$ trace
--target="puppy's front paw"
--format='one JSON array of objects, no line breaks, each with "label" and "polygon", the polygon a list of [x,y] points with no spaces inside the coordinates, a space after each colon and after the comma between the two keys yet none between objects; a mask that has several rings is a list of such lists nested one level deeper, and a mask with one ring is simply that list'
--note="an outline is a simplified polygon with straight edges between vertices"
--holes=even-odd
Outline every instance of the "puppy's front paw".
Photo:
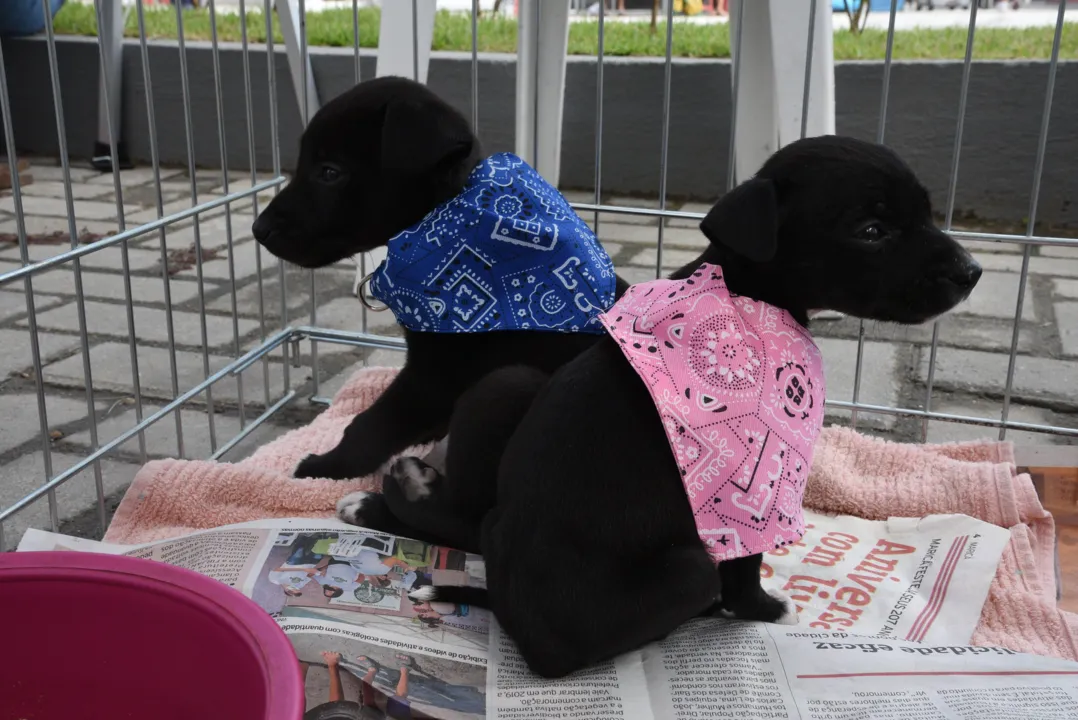
[{"label": "puppy's front paw", "polygon": [[379,511],[377,506],[381,500],[381,494],[359,491],[345,496],[337,502],[337,516],[342,522],[367,528]]},{"label": "puppy's front paw", "polygon": [[298,479],[305,478],[317,478],[341,480],[348,479],[348,475],[344,473],[332,459],[326,455],[309,454],[300,462],[293,473],[293,477]]},{"label": "puppy's front paw", "polygon": [[425,499],[433,493],[433,484],[441,477],[435,469],[416,457],[409,456],[398,458],[389,468],[387,476],[398,483],[406,499],[410,502],[415,502]]},{"label": "puppy's front paw", "polygon": [[772,622],[782,625],[797,625],[799,621],[796,608],[792,601],[784,594],[777,590],[768,590],[767,595],[781,607],[781,614]]},{"label": "puppy's front paw", "polygon": [[798,617],[796,608],[790,599],[779,591],[758,589],[751,596],[737,598],[733,601],[720,599],[714,608],[714,613],[723,618],[765,622],[786,625],[798,625]]}]

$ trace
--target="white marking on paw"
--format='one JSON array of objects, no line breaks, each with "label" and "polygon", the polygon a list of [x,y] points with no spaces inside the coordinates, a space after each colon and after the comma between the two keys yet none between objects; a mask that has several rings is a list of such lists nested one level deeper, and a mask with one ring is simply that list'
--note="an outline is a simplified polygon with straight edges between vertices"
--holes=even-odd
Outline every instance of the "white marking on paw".
[{"label": "white marking on paw", "polygon": [[408,502],[415,502],[429,497],[432,493],[430,486],[438,477],[438,473],[415,458],[403,458],[394,465],[392,473],[400,485]]},{"label": "white marking on paw", "polygon": [[422,602],[428,602],[435,599],[437,596],[437,591],[435,587],[431,586],[424,586],[408,593],[408,598]]},{"label": "white marking on paw", "polygon": [[719,614],[723,617],[728,619],[732,619],[736,618],[736,614],[731,611],[724,608],[719,608]]},{"label": "white marking on paw", "polygon": [[795,606],[787,596],[776,590],[767,590],[768,594],[773,598],[781,602],[784,608],[784,612],[779,618],[775,620],[775,624],[786,625],[797,625],[799,621]]},{"label": "white marking on paw", "polygon": [[359,526],[363,526],[362,514],[364,506],[369,500],[374,493],[359,491],[348,495],[340,499],[337,504],[337,517],[342,521],[346,523]]}]

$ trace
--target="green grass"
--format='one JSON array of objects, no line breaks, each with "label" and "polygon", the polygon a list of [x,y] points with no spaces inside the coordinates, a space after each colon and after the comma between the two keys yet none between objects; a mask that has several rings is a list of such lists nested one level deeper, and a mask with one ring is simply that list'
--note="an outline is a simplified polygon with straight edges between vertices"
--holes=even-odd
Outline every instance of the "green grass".
[{"label": "green grass", "polygon": [[[983,28],[975,34],[974,58],[980,59],[1048,59],[1051,50],[1054,27],[1021,29]],[[895,59],[959,59],[965,57],[966,27],[895,32],[894,53]],[[609,22],[605,29],[605,54],[612,56],[665,56],[665,25],[661,22],[657,33],[652,33],[648,22]],[[675,57],[708,58],[728,58],[730,54],[729,27],[725,24],[702,25],[675,23],[672,52]],[[311,14],[307,18],[308,44],[312,46],[352,47],[353,43],[353,19],[350,7]],[[861,36],[838,30],[833,37],[836,60],[872,60],[884,58],[887,33],[883,31],[866,30]],[[471,51],[471,18],[465,15],[440,12],[435,21],[433,50]],[[486,16],[478,21],[478,44],[480,52],[515,53],[517,26],[514,19]],[[66,3],[55,17],[56,33],[95,36],[96,20],[92,5]],[[570,24],[569,53],[575,55],[596,55],[598,22],[581,22]],[[178,37],[175,10],[146,10],[147,37],[162,39]],[[190,40],[211,40],[211,25],[208,9],[198,9],[183,11],[185,37]],[[365,8],[359,11],[360,45],[366,48],[378,47],[379,9]],[[218,38],[225,43],[241,40],[240,17],[235,14],[221,14],[217,21]],[[1064,28],[1060,56],[1066,59],[1078,59],[1078,23],[1068,23]],[[265,43],[265,24],[261,13],[248,14],[249,39],[253,43]],[[128,37],[138,37],[137,15],[130,13],[125,32]],[[274,33],[277,43],[282,38],[274,15]],[[261,5],[257,0],[250,0],[250,5]]]}]

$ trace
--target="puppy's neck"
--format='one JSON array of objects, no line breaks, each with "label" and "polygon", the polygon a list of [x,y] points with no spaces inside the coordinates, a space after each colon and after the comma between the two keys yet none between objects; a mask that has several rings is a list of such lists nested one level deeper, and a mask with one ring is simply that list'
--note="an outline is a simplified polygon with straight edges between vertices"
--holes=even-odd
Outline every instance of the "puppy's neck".
[{"label": "puppy's neck", "polygon": [[709,246],[698,258],[671,274],[670,279],[686,279],[704,263],[708,263],[720,266],[723,271],[723,277],[730,292],[764,302],[789,311],[798,323],[807,328],[809,323],[808,309],[793,300],[786,291],[784,283],[763,270],[760,265],[745,260],[714,246]]}]

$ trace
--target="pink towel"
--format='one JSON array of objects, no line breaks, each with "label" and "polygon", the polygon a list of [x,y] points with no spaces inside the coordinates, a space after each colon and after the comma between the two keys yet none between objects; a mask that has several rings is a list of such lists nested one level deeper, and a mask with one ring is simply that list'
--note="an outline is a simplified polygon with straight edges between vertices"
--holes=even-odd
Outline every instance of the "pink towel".
[{"label": "pink towel", "polygon": [[1055,531],[1052,516],[1042,507],[1028,475],[1016,473],[1012,444],[989,441],[939,445],[905,445],[863,436],[845,428],[825,428],[818,441],[804,499],[805,506],[822,512],[848,514],[878,520],[893,516],[917,517],[937,513],[962,513],[1011,530],[1011,540],[1004,552],[973,638],[973,644],[1002,646],[1018,651],[1078,660],[1078,615],[1062,611],[1056,606],[1054,564]]},{"label": "pink towel", "polygon": [[[330,407],[310,424],[279,437],[243,460],[235,463],[207,461],[165,460],[148,462],[139,472],[126,493],[104,538],[108,542],[127,544],[150,542],[224,525],[268,518],[304,517],[319,518],[333,517],[337,500],[349,493],[360,490],[380,491],[382,478],[373,476],[346,482],[312,479],[294,480],[290,474],[306,454],[325,452],[335,447],[352,417],[371,405],[396,375],[397,368],[367,368],[356,373],[336,395]],[[411,448],[408,453],[425,454],[429,448]]]},{"label": "pink towel", "polygon": [[[1078,616],[1057,609],[1055,599],[1053,518],[1041,506],[1028,475],[1016,473],[1011,443],[982,442],[941,445],[903,445],[863,436],[847,429],[827,428],[820,433],[804,498],[805,506],[824,512],[849,514],[871,519],[939,513],[963,513],[1010,529],[1011,535],[973,637],[975,644],[1003,646],[1014,650],[1078,660]],[[149,462],[137,475],[116,513],[104,540],[122,544],[154,541],[227,524],[274,517],[333,517],[337,499],[358,489],[380,490],[380,479],[371,477],[351,482],[290,479],[291,471],[304,455],[333,448],[352,416],[369,406],[395,376],[395,369],[372,368],[360,371],[338,392],[330,408],[309,425],[280,437],[238,464],[171,460]],[[408,451],[426,453],[426,447]]]}]

